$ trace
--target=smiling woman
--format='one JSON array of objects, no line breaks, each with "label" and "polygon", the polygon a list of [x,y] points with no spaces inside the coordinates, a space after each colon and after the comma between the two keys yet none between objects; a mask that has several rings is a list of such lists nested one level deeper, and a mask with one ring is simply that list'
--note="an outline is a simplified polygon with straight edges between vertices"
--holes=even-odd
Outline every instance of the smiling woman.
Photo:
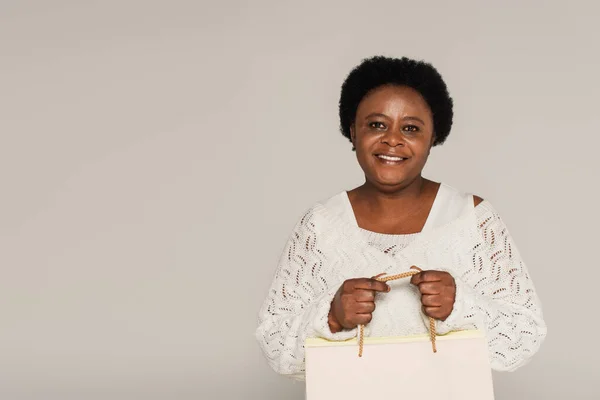
[{"label": "smiling woman", "polygon": [[[341,133],[350,140],[365,177],[365,184],[348,191],[344,190],[316,203],[303,214],[290,235],[261,311],[256,336],[270,365],[281,374],[302,376],[304,372],[304,342],[307,337],[319,337],[331,340],[344,340],[357,335],[357,326],[366,325],[374,336],[401,336],[427,333],[430,317],[435,319],[435,330],[440,334],[466,329],[481,329],[486,335],[492,367],[497,370],[512,371],[525,364],[538,350],[547,333],[540,302],[527,269],[507,228],[489,201],[423,177],[422,173],[432,147],[444,143],[452,127],[453,103],[442,77],[430,64],[405,58],[374,57],[364,61],[350,73],[343,85],[339,104]],[[392,287],[374,278],[379,273],[396,274],[408,271],[413,264],[424,271],[413,276],[410,283],[398,283]]]}]

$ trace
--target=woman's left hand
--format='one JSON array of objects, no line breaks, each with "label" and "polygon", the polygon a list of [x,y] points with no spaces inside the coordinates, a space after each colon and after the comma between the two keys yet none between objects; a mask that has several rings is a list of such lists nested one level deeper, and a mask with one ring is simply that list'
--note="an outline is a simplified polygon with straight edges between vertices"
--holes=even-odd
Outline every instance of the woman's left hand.
[{"label": "woman's left hand", "polygon": [[413,285],[417,286],[421,294],[421,301],[423,305],[423,310],[424,314],[435,319],[444,321],[452,312],[455,299],[456,287],[454,278],[448,273],[443,271],[426,270],[412,276],[411,281]]}]

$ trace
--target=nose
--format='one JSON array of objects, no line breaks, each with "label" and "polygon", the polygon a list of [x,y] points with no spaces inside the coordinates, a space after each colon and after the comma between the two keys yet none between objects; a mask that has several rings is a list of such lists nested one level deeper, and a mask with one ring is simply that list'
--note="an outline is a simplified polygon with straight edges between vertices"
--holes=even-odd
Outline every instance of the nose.
[{"label": "nose", "polygon": [[394,131],[393,130],[389,130],[383,136],[380,143],[384,143],[390,146],[390,147],[403,146],[405,145],[404,138],[402,134]]}]

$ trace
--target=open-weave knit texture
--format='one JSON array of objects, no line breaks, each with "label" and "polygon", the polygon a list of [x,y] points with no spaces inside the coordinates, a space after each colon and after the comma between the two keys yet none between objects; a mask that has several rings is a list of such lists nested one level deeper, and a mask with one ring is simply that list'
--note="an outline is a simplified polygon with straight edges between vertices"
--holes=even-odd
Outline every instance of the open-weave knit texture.
[{"label": "open-weave knit texture", "polygon": [[[319,337],[331,340],[344,340],[357,336],[357,328],[334,333],[328,327],[328,313],[335,293],[346,279],[374,276],[383,272],[392,275],[409,271],[410,266],[417,265],[424,270],[447,270],[456,281],[456,297],[452,313],[445,321],[436,321],[435,329],[438,335],[465,329],[482,329],[486,334],[492,368],[496,370],[511,371],[526,363],[539,348],[546,334],[540,303],[526,267],[502,219],[487,200],[453,221],[429,231],[404,237],[379,234],[358,228],[331,212],[320,202],[309,208],[297,222],[285,246],[266,299],[260,311],[256,336],[271,367],[277,372],[302,378],[304,371],[304,342],[307,337]],[[372,321],[364,329],[370,337],[427,334],[429,326],[429,320],[422,312],[418,289],[405,280],[388,282],[392,289],[389,293],[378,293]]]}]

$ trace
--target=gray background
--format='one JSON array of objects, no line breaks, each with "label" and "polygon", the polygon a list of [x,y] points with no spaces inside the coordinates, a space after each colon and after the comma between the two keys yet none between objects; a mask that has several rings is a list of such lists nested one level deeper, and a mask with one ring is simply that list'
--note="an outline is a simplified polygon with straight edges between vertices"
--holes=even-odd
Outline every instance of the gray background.
[{"label": "gray background", "polygon": [[288,234],[302,211],[318,200],[362,183],[362,174],[346,139],[338,133],[337,104],[340,84],[350,69],[365,57],[377,54],[423,58],[433,63],[444,75],[456,103],[454,131],[445,145],[433,151],[425,175],[489,199],[502,214],[528,264],[543,304],[550,335],[531,364],[513,373],[495,375],[497,399],[600,399],[597,337],[598,325],[597,199],[598,151],[599,28],[596,21],[600,7],[591,2],[377,1],[268,2],[136,1],[2,1],[0,7],[0,399],[303,399],[303,387],[270,371],[255,341],[256,314],[264,298]]}]

